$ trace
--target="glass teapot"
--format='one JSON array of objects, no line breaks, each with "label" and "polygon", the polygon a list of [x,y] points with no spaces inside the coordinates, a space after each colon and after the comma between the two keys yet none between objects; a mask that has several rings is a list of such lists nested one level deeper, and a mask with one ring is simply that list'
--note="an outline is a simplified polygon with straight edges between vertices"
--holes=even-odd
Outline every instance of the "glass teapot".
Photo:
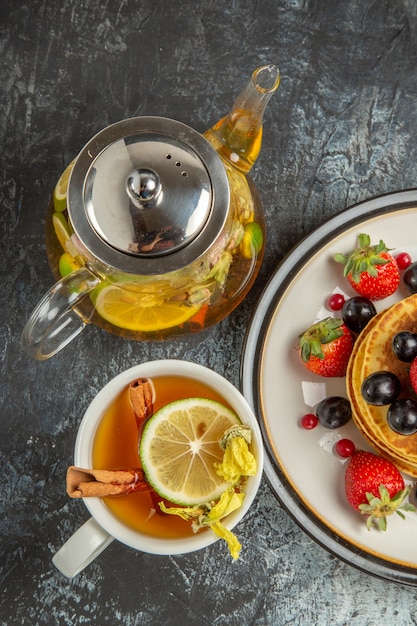
[{"label": "glass teapot", "polygon": [[228,114],[202,135],[182,123],[162,117],[136,117],[112,124],[92,138],[61,176],[50,202],[47,220],[47,249],[50,265],[58,281],[44,296],[33,311],[22,333],[22,344],[29,354],[40,361],[57,353],[91,322],[109,331],[135,340],[161,340],[204,329],[226,317],[244,298],[258,274],[264,251],[264,224],[262,208],[254,186],[247,175],[260,152],[264,109],[279,85],[279,70],[274,64],[256,68]]}]

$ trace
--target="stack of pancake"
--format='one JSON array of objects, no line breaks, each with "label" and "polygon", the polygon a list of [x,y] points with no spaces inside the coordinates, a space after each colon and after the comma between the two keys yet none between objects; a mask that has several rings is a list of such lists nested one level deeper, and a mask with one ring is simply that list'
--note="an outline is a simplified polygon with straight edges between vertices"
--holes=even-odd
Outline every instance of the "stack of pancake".
[{"label": "stack of pancake", "polygon": [[361,387],[364,380],[372,373],[383,370],[393,372],[400,379],[402,386],[401,397],[416,397],[410,385],[408,372],[410,364],[400,361],[392,350],[392,339],[399,331],[408,331],[417,332],[417,293],[396,303],[373,318],[357,338],[348,366],[346,376],[347,393],[351,404],[354,422],[369,443],[380,455],[390,459],[401,471],[413,477],[417,477],[417,433],[410,435],[399,435],[391,429],[386,418],[389,406],[377,406],[369,404],[362,398]]}]

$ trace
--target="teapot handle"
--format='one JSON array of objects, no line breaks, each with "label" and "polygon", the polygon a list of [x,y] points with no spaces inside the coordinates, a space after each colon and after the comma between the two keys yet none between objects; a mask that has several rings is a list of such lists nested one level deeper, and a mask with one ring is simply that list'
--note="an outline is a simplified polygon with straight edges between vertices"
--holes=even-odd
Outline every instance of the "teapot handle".
[{"label": "teapot handle", "polygon": [[38,360],[46,360],[54,355],[63,348],[82,331],[89,321],[84,317],[75,308],[86,296],[90,292],[103,280],[91,271],[88,267],[84,266],[61,279],[45,294],[32,312],[22,332],[21,341],[23,347],[28,354]]}]

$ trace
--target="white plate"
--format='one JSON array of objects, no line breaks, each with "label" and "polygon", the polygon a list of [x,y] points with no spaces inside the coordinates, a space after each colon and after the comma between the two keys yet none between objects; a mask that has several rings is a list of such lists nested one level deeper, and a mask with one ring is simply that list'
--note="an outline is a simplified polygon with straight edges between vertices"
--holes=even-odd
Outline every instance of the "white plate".
[{"label": "white plate", "polygon": [[[254,409],[260,422],[267,454],[265,472],[272,489],[283,505],[305,531],[320,544],[343,560],[365,571],[384,578],[417,586],[417,513],[408,513],[404,522],[397,514],[389,518],[387,531],[367,530],[365,520],[348,505],[344,493],[344,462],[333,453],[334,438],[347,437],[355,441],[357,447],[370,449],[352,422],[337,431],[328,430],[320,426],[310,431],[300,428],[299,420],[321,396],[346,395],[344,379],[324,379],[309,373],[303,366],[295,349],[298,335],[318,319],[332,314],[325,306],[328,296],[338,288],[350,296],[355,295],[342,275],[343,268],[332,259],[335,252],[347,252],[354,248],[361,232],[369,234],[373,243],[382,239],[394,252],[407,251],[417,261],[417,189],[386,195],[358,204],[328,220],[297,245],[276,270],[259,301],[246,336],[241,366],[241,385],[243,393]],[[397,296],[376,303],[376,309],[381,310],[399,298],[410,295],[402,285]],[[318,399],[308,399],[302,386],[310,393],[318,394]]]}]

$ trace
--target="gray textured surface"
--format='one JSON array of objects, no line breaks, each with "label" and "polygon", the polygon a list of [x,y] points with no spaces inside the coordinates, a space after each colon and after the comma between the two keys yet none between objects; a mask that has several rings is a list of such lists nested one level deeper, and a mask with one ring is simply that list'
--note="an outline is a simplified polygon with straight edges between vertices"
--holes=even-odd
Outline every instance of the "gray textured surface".
[{"label": "gray textured surface", "polygon": [[[76,579],[67,582],[51,564],[51,556],[88,515],[82,503],[68,502],[62,479],[71,460],[77,424],[93,396],[107,381],[126,367],[149,359],[169,357],[189,359],[208,365],[238,385],[240,352],[246,327],[260,291],[281,257],[321,221],[362,198],[417,185],[417,28],[415,0],[243,0],[239,1],[87,0],[0,0],[0,142],[1,324],[0,519],[1,625],[91,624],[136,626],[149,624],[230,625],[359,625],[394,624],[405,626],[416,623],[417,590],[370,577],[343,563],[315,544],[284,512],[264,482],[250,516],[238,527],[244,548],[240,561],[231,564],[221,543],[201,553],[175,558],[145,556],[115,543]],[[252,293],[234,314],[207,333],[178,342],[138,345],[91,327],[60,355],[45,363],[34,363],[22,353],[19,342],[22,325],[34,304],[52,281],[44,246],[45,215],[49,194],[63,168],[94,133],[113,121],[144,113],[173,117],[204,131],[225,112],[253,68],[270,60],[281,66],[283,84],[267,110],[263,151],[252,173],[264,203],[269,235],[264,265]]]}]

